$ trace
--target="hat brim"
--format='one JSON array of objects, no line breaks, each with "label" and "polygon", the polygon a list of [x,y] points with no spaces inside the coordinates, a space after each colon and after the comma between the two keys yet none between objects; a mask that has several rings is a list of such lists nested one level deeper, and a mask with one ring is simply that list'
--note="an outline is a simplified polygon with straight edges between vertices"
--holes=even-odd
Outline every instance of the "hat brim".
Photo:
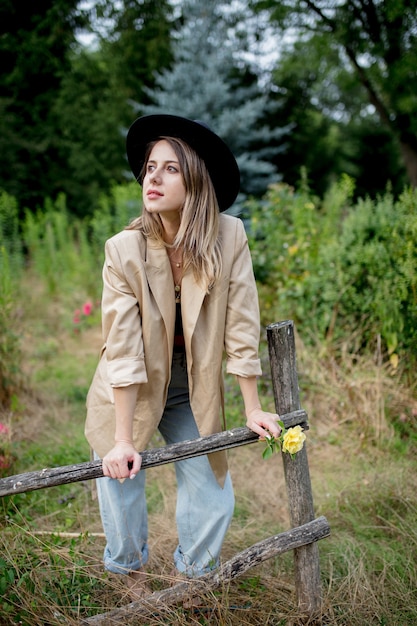
[{"label": "hat brim", "polygon": [[163,136],[180,138],[190,145],[204,161],[211,178],[215,191],[220,211],[226,211],[234,202],[238,194],[240,185],[240,172],[235,158],[231,151],[222,139],[202,123],[177,116],[164,114],[143,116],[134,121],[129,129],[126,140],[126,147],[129,164],[136,179],[139,180],[144,162],[147,147],[149,143]]}]

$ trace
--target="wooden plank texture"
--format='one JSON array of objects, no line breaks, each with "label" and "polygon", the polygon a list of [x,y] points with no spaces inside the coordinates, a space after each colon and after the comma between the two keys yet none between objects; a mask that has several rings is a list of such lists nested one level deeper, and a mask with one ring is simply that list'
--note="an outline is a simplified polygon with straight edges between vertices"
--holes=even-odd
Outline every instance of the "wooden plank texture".
[{"label": "wooden plank texture", "polygon": [[223,564],[217,569],[197,579],[181,582],[169,588],[151,594],[140,600],[102,614],[85,619],[80,622],[83,626],[111,626],[121,624],[133,625],[147,623],[142,620],[156,615],[161,618],[161,623],[165,623],[164,619],[164,611],[169,618],[168,607],[179,604],[191,596],[201,596],[221,586],[227,587],[227,583],[268,559],[312,543],[329,536],[330,532],[329,525],[325,517],[322,516],[304,525],[265,539],[237,554],[231,559]]},{"label": "wooden plank texture", "polygon": [[[145,469],[198,456],[204,454],[225,450],[259,441],[259,436],[246,427],[241,427],[193,440],[172,444],[159,448],[142,451],[142,468]],[[41,470],[29,472],[0,479],[0,497],[65,484],[103,477],[101,460],[53,468],[45,468]],[[304,428],[308,428],[306,411],[300,410],[281,416],[287,428],[301,423]]]},{"label": "wooden plank texture", "polygon": [[[268,326],[267,331],[268,345],[276,409],[278,414],[282,414],[300,410],[300,403],[294,330],[294,323],[289,320]],[[307,454],[307,445],[291,459],[289,454],[282,453],[291,524],[295,527],[305,524],[314,519],[314,511],[312,491]],[[307,621],[320,613],[322,602],[318,545],[314,543],[297,548],[294,552],[295,583],[300,616],[306,616]]]}]

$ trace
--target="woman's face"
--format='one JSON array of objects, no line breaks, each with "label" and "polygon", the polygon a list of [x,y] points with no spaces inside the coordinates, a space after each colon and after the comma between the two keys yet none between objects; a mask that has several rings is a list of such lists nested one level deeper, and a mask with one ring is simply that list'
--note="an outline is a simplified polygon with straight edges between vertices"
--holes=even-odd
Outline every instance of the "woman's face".
[{"label": "woman's face", "polygon": [[183,207],[186,196],[186,191],[178,159],[172,146],[165,140],[161,140],[156,143],[149,156],[142,184],[143,203],[148,212],[160,214],[161,219],[174,219],[178,220],[179,212]]}]

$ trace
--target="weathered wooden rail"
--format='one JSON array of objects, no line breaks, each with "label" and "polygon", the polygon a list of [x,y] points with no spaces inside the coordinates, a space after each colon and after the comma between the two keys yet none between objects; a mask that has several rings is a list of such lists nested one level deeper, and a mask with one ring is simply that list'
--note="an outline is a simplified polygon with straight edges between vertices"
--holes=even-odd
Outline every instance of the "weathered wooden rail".
[{"label": "weathered wooden rail", "polygon": [[[320,616],[322,604],[319,559],[317,541],[329,535],[331,530],[324,516],[315,520],[311,483],[307,455],[307,445],[292,458],[287,454],[282,454],[292,529],[263,541],[237,555],[214,572],[192,582],[194,591],[199,589],[210,590],[242,573],[265,559],[289,550],[294,550],[295,588],[300,621],[310,622]],[[300,424],[304,430],[308,429],[307,413],[300,406],[293,321],[285,321],[268,326],[267,335],[273,387],[276,409],[286,428]],[[142,468],[144,469],[209,453],[229,449],[259,441],[258,435],[243,427],[204,437],[142,452]],[[75,482],[103,477],[101,461],[91,461],[68,466],[45,469],[0,479],[0,497]],[[128,616],[131,625],[156,609],[163,610],[163,605],[175,603],[188,592],[189,583],[181,583],[174,587],[152,594],[144,599],[108,613],[84,620],[83,624],[103,625],[125,623]]]},{"label": "weathered wooden rail", "polygon": [[[259,441],[259,436],[245,426],[192,440],[167,445],[160,448],[151,449],[141,452],[142,460],[142,469],[147,469],[169,463],[176,462],[204,454],[225,450]],[[53,468],[45,468],[41,470],[24,473],[0,479],[0,497],[36,490],[49,487],[103,477],[102,462],[98,460]],[[306,411],[298,410],[286,415],[280,416],[287,428],[299,424],[308,429]]]},{"label": "weathered wooden rail", "polygon": [[[276,409],[279,414],[300,410],[300,402],[295,343],[294,326],[293,321],[284,321],[267,327],[267,336],[272,379]],[[293,527],[298,527],[311,521],[315,518],[312,489],[307,454],[307,445],[292,458],[287,454],[282,454],[290,515],[290,520]],[[294,560],[295,582],[298,607],[301,614],[309,618],[320,614],[322,601],[321,590],[319,556],[317,543],[311,543],[294,550]]]},{"label": "weathered wooden rail", "polygon": [[83,626],[91,625],[96,626],[114,626],[120,624],[132,626],[145,623],[144,621],[157,613],[159,618],[169,617],[168,607],[180,603],[188,596],[200,596],[222,586],[242,575],[250,569],[268,559],[312,543],[329,536],[330,530],[327,520],[322,516],[304,525],[268,538],[251,546],[224,563],[217,569],[198,578],[180,582],[170,587],[168,583],[172,582],[172,578],[167,580],[167,588],[153,593],[140,600],[110,611],[104,614],[100,614],[80,621]]}]

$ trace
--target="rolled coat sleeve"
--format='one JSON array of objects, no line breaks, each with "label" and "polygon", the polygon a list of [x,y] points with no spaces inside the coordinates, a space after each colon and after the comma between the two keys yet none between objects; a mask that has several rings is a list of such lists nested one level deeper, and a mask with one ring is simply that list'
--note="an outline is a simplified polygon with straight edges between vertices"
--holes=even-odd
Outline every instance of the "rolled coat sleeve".
[{"label": "rolled coat sleeve", "polygon": [[135,384],[147,382],[147,374],[145,365],[141,318],[138,299],[127,279],[123,270],[122,255],[113,239],[106,241],[105,250],[105,261],[103,269],[102,323],[107,363],[107,374],[111,387],[123,387]]},{"label": "rolled coat sleeve", "polygon": [[234,257],[231,269],[229,285],[225,335],[226,367],[226,372],[244,377],[258,376],[262,374],[261,363],[259,358],[260,320],[258,295],[247,237],[241,220],[236,220],[237,225],[235,233]]}]

